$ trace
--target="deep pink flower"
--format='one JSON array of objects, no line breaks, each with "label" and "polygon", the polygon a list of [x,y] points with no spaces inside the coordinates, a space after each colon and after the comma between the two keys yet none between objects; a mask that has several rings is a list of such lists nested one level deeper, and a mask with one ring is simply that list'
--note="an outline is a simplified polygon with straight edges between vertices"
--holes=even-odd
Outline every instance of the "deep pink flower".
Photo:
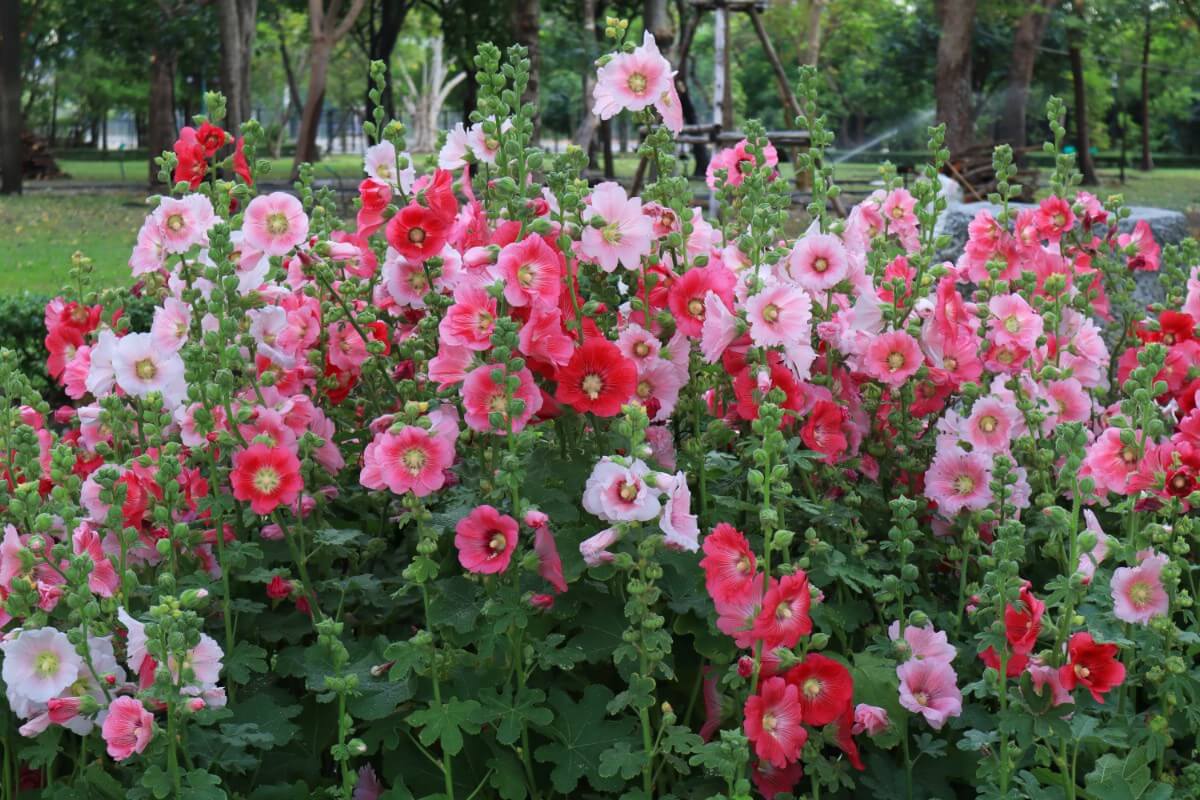
[{"label": "deep pink flower", "polygon": [[[524,368],[517,373],[518,385],[511,398],[513,402],[519,401],[519,411],[510,404],[502,367],[485,363],[471,371],[466,377],[461,388],[462,399],[465,410],[464,421],[473,430],[507,435],[510,427],[513,433],[519,433],[541,408],[544,399],[528,368]],[[501,425],[497,428],[492,426],[491,414],[501,414]],[[501,373],[499,382],[493,378],[496,372]]]},{"label": "deep pink flower", "polygon": [[994,454],[1007,451],[1012,437],[1015,424],[1013,407],[994,397],[987,397],[975,402],[971,410],[971,415],[966,421],[965,440],[970,443],[974,451],[986,454]]},{"label": "deep pink flower", "polygon": [[508,567],[517,542],[518,528],[516,520],[509,516],[502,514],[490,505],[480,505],[457,523],[455,541],[460,564],[468,571],[480,574],[492,574],[504,572]]},{"label": "deep pink flower", "polygon": [[410,425],[396,432],[383,432],[377,435],[364,452],[363,476],[368,478],[377,475],[380,482],[397,495],[411,491],[417,497],[424,497],[440,489],[445,483],[445,471],[452,465],[454,457],[453,438],[438,435],[435,431]]},{"label": "deep pink flower", "polygon": [[269,514],[280,505],[288,506],[294,503],[303,487],[303,481],[300,474],[300,462],[292,451],[283,447],[273,447],[260,443],[255,443],[234,455],[230,480],[235,498],[250,503],[251,509],[255,514]]},{"label": "deep pink flower", "polygon": [[975,452],[967,453],[955,448],[937,453],[926,475],[926,495],[936,502],[940,511],[950,517],[965,509],[975,511],[981,510],[989,505],[992,500],[990,462],[985,456]]},{"label": "deep pink flower", "polygon": [[809,734],[802,724],[802,715],[797,688],[777,676],[764,681],[757,694],[747,698],[744,710],[744,730],[747,737],[754,744],[756,755],[780,769],[797,760]]},{"label": "deep pink flower", "polygon": [[719,523],[703,541],[704,556],[699,563],[705,573],[707,590],[715,601],[720,602],[741,596],[751,588],[756,572],[756,557],[744,535],[729,523]]},{"label": "deep pink flower", "polygon": [[557,367],[562,367],[569,363],[575,351],[573,340],[563,331],[562,316],[560,308],[534,304],[528,319],[519,331],[519,348],[522,353],[531,358],[543,360]]},{"label": "deep pink flower", "polygon": [[528,305],[552,307],[557,305],[563,278],[562,258],[541,236],[531,235],[520,241],[509,244],[501,249],[497,263],[497,272],[504,280],[504,296],[510,305],[520,307]]},{"label": "deep pink flower", "polygon": [[851,733],[855,735],[863,733],[873,736],[883,732],[890,726],[887,710],[880,707],[861,703],[854,707],[854,720]]},{"label": "deep pink flower", "polygon": [[107,715],[101,729],[102,735],[106,743],[108,754],[117,761],[129,759],[134,753],[142,753],[152,739],[154,716],[136,699],[129,696],[122,696],[115,699],[109,706]]},{"label": "deep pink flower", "polygon": [[498,312],[496,300],[482,287],[464,283],[455,288],[454,301],[439,324],[440,341],[448,345],[463,347],[476,351],[487,350],[491,345],[491,337],[494,330]]},{"label": "deep pink flower", "polygon": [[733,307],[733,290],[737,281],[736,276],[726,267],[715,264],[689,270],[671,284],[668,296],[668,304],[679,331],[692,338],[701,336],[706,316],[706,296],[712,291],[728,309]]},{"label": "deep pink flower", "polygon": [[780,646],[788,648],[794,647],[802,636],[812,633],[812,623],[809,613],[812,599],[807,575],[802,569],[793,574],[785,576],[771,585],[763,599],[762,609],[755,621],[752,633],[755,638],[763,640],[765,646],[768,650]]},{"label": "deep pink flower", "polygon": [[924,360],[918,342],[910,335],[903,331],[890,331],[879,336],[868,346],[864,358],[863,368],[868,375],[893,388],[898,388],[917,372]]}]

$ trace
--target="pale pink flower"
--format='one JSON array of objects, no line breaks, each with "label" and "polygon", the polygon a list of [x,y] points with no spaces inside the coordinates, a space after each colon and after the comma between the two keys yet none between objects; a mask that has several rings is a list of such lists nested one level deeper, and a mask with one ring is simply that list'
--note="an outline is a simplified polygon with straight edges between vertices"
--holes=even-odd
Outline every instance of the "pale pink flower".
[{"label": "pale pink flower", "polygon": [[864,355],[863,368],[868,375],[893,388],[898,388],[917,372],[924,360],[918,342],[910,335],[903,331],[894,330],[883,334],[874,339],[868,347]]},{"label": "pale pink flower", "polygon": [[669,418],[673,412],[678,401],[680,391],[687,381],[688,373],[679,371],[674,364],[660,357],[638,364],[638,377],[633,400],[645,405],[653,401],[657,404],[657,408],[650,421],[660,422]]},{"label": "pale pink flower", "polygon": [[[641,199],[628,197],[623,187],[613,182],[604,182],[594,188],[583,214],[585,225],[578,250],[588,259],[595,262],[606,272],[613,272],[619,264],[630,270],[639,269],[641,258],[651,252],[652,238],[652,221],[642,213]],[[593,227],[593,220],[600,220],[604,224],[599,228]]]},{"label": "pale pink flower", "polygon": [[102,735],[106,743],[108,754],[117,761],[126,760],[136,753],[142,753],[149,743],[153,735],[154,716],[136,699],[129,696],[122,696],[115,699],[110,705],[101,729]]},{"label": "pale pink flower", "polygon": [[887,710],[877,706],[860,703],[854,708],[854,719],[851,729],[851,735],[858,735],[864,733],[873,736],[883,732],[890,726]]},{"label": "pale pink flower", "polygon": [[[950,664],[958,654],[956,648],[948,643],[948,638],[945,632],[937,630],[930,624],[923,627],[906,625],[903,636],[909,659],[936,661]],[[899,622],[895,621],[889,626],[888,635],[893,642],[900,638]]]},{"label": "pale pink flower", "polygon": [[53,628],[46,627],[33,630],[17,630],[0,641],[0,650],[4,654],[1,677],[11,694],[33,703],[44,703],[63,692],[76,681],[83,666],[83,661],[65,634]]},{"label": "pale pink flower", "polygon": [[807,293],[793,286],[773,285],[765,288],[748,299],[745,304],[751,337],[755,343],[763,347],[792,345],[803,341],[807,343],[811,335],[812,301]]},{"label": "pale pink flower", "polygon": [[541,236],[531,235],[522,240],[505,246],[499,254],[496,269],[499,275],[504,281],[504,296],[510,305],[518,307],[529,305],[553,306],[557,304],[563,280],[563,267],[561,257]]},{"label": "pale pink flower", "polygon": [[622,536],[617,528],[608,528],[592,536],[580,543],[580,552],[587,566],[596,566],[612,562],[615,557],[608,549],[618,542]]},{"label": "pale pink flower", "polygon": [[155,343],[153,336],[147,333],[134,333],[121,338],[118,343],[112,360],[117,385],[128,394],[135,397],[145,397],[153,392],[160,392],[165,406],[172,409],[181,403],[186,393],[183,361],[177,352],[163,352]]},{"label": "pale pink flower", "polygon": [[164,267],[167,254],[165,238],[157,215],[150,215],[144,222],[138,234],[137,241],[128,262],[133,276],[137,277],[158,271]]},{"label": "pale pink flower", "polygon": [[672,73],[670,65],[658,50],[652,35],[647,31],[644,35],[643,44],[630,53],[619,53],[598,70],[596,84],[593,90],[593,105],[592,112],[605,121],[623,110],[639,111],[658,102],[672,87]]},{"label": "pale pink flower", "polygon": [[848,276],[849,262],[847,251],[839,238],[831,234],[811,233],[797,240],[791,252],[788,262],[790,276],[806,289],[812,292],[824,292],[831,289]]},{"label": "pale pink flower", "polygon": [[667,425],[650,425],[646,431],[646,442],[650,447],[652,461],[665,469],[673,470],[676,466],[677,456],[674,445],[674,436]]},{"label": "pale pink flower", "polygon": [[1122,567],[1115,570],[1111,583],[1111,592],[1114,603],[1114,616],[1127,623],[1148,624],[1153,618],[1167,615],[1169,611],[1169,598],[1162,581],[1161,573],[1167,562],[1166,556],[1155,554],[1147,557],[1135,568]]},{"label": "pale pink flower", "polygon": [[724,352],[739,336],[739,320],[718,295],[711,290],[706,293],[704,300],[704,319],[702,323],[700,349],[707,363],[714,363],[719,360]]},{"label": "pale pink flower", "polygon": [[481,288],[463,284],[454,291],[454,301],[439,324],[439,330],[441,341],[448,345],[463,347],[476,351],[487,350],[491,345],[491,335],[494,330],[497,317],[497,301]]},{"label": "pale pink flower", "polygon": [[165,298],[162,306],[156,307],[150,333],[155,343],[165,354],[177,352],[188,339],[192,311],[188,305],[174,298]]},{"label": "pale pink flower", "polygon": [[411,193],[416,176],[411,156],[405,152],[398,155],[407,162],[405,168],[399,168],[397,153],[393,144],[386,140],[368,148],[364,156],[364,171],[370,177],[398,188],[406,194]]},{"label": "pale pink flower", "polygon": [[162,240],[161,246],[167,253],[185,253],[194,246],[207,244],[207,233],[217,220],[210,201],[204,195],[192,194],[180,199],[163,198],[153,215],[158,224]]},{"label": "pale pink flower", "polygon": [[939,731],[949,718],[959,716],[962,712],[962,695],[956,684],[956,673],[948,663],[934,660],[909,660],[897,667],[897,675],[900,681],[900,703],[905,709],[922,715],[932,728]]},{"label": "pale pink flower", "polygon": [[690,511],[691,497],[684,472],[677,472],[674,477],[667,479],[669,484],[665,493],[665,500],[659,523],[661,529],[665,535],[664,544],[670,548],[694,553],[699,549],[697,516]]},{"label": "pale pink flower", "polygon": [[992,297],[988,304],[990,315],[988,337],[997,347],[1021,350],[1033,350],[1044,329],[1043,320],[1021,296],[1016,293]]},{"label": "pale pink flower", "polygon": [[[467,145],[476,160],[489,165],[495,165],[500,146],[499,139],[487,134],[484,129],[484,122],[473,124],[467,134]],[[499,131],[504,134],[511,129],[513,124],[510,119],[506,119],[500,124]]]},{"label": "pale pink flower", "polygon": [[305,240],[308,234],[309,220],[299,199],[285,192],[276,192],[253,198],[244,211],[243,231],[245,244],[270,256],[283,256]]},{"label": "pale pink flower", "polygon": [[1014,427],[1013,408],[994,397],[987,397],[974,402],[971,415],[966,421],[964,437],[974,450],[986,454],[994,454],[1008,450]]},{"label": "pale pink flower", "polygon": [[1040,696],[1048,685],[1051,690],[1052,702],[1054,706],[1073,703],[1072,693],[1064,687],[1061,681],[1059,668],[1043,664],[1035,657],[1030,662],[1026,670],[1030,674],[1035,692]]},{"label": "pale pink flower", "polygon": [[646,522],[658,516],[661,509],[658,490],[649,482],[650,470],[641,460],[634,460],[630,466],[625,466],[606,456],[597,463],[586,484],[582,502],[583,509],[607,522],[639,521]]},{"label": "pale pink flower", "polygon": [[963,510],[979,511],[988,506],[992,500],[992,494],[989,486],[991,463],[984,455],[975,452],[967,453],[955,448],[937,453],[926,475],[926,495],[937,503],[940,511],[947,516],[952,516]]},{"label": "pale pink flower", "polygon": [[1073,377],[1060,380],[1047,382],[1042,388],[1045,401],[1048,407],[1046,420],[1043,424],[1043,432],[1048,434],[1059,425],[1071,422],[1086,422],[1090,415],[1092,403],[1089,396],[1079,381]]},{"label": "pale pink flower", "polygon": [[446,141],[439,153],[438,160],[439,168],[449,170],[459,169],[466,165],[469,148],[468,134],[463,123],[459,121],[452,129],[448,131]]},{"label": "pale pink flower", "polygon": [[1089,552],[1080,554],[1077,571],[1083,578],[1084,583],[1089,584],[1093,578],[1097,567],[1108,555],[1108,537],[1103,531],[1095,514],[1091,509],[1084,509],[1083,513],[1087,530],[1093,533],[1096,537],[1096,544]]},{"label": "pale pink flower", "polygon": [[661,343],[657,336],[646,330],[639,325],[631,322],[622,329],[616,341],[616,345],[624,356],[639,364],[657,358],[661,349]]}]

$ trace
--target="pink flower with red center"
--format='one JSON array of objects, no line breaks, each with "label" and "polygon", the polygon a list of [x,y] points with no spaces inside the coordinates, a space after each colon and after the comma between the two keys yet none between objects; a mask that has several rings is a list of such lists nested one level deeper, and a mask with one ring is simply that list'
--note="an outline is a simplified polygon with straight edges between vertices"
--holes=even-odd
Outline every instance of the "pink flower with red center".
[{"label": "pink flower with red center", "polygon": [[1143,559],[1137,567],[1122,567],[1115,570],[1111,582],[1111,593],[1114,604],[1114,616],[1125,622],[1145,625],[1155,618],[1169,614],[1169,597],[1163,584],[1161,573],[1168,561],[1166,556],[1154,554]]},{"label": "pink flower with red center", "polygon": [[101,728],[101,732],[106,744],[108,754],[117,761],[124,761],[136,753],[143,753],[153,736],[154,716],[136,699],[129,696],[121,696],[113,700]]},{"label": "pink flower with red center", "polygon": [[517,542],[518,528],[516,520],[489,505],[480,505],[457,523],[455,541],[460,564],[468,571],[479,574],[494,574],[503,572],[508,568]]},{"label": "pink flower with red center", "polygon": [[410,425],[394,433],[388,432],[379,433],[368,446],[364,455],[363,475],[376,474],[381,483],[397,495],[411,491],[416,497],[424,497],[442,488],[445,483],[445,471],[452,465],[454,457],[453,440],[426,429]]},{"label": "pink flower with red center", "polygon": [[714,265],[689,270],[671,284],[668,295],[668,305],[675,320],[678,331],[692,338],[701,336],[706,315],[706,297],[709,292],[714,293],[728,308],[732,308],[734,303],[733,290],[737,282],[736,276],[724,266]]},{"label": "pink flower with red center", "polygon": [[1140,455],[1134,443],[1132,430],[1125,432],[1129,439],[1128,443],[1122,441],[1122,431],[1115,428],[1108,428],[1089,446],[1081,474],[1089,476],[1095,481],[1097,490],[1101,492],[1128,493],[1130,478],[1137,472],[1140,462]]},{"label": "pink flower with red center", "polygon": [[557,306],[564,272],[561,256],[540,236],[532,235],[520,241],[512,243],[501,249],[497,263],[497,272],[504,280],[504,296],[511,306],[541,305],[549,307]]},{"label": "pink flower with red center", "polygon": [[863,368],[868,375],[893,388],[900,387],[919,370],[923,362],[923,357],[918,342],[910,335],[903,331],[890,331],[879,336],[869,345],[864,355]]},{"label": "pink flower with red center", "polygon": [[797,344],[803,339],[806,343],[811,335],[812,301],[807,292],[792,286],[776,285],[769,286],[747,299],[745,304],[751,337],[756,344],[765,347]]},{"label": "pink flower with red center", "polygon": [[[476,431],[506,435],[511,427],[513,433],[520,432],[534,415],[542,408],[543,397],[527,367],[508,377],[517,379],[518,385],[511,393],[510,399],[503,368],[496,365],[484,364],[471,371],[464,380],[461,391],[465,411],[464,420],[469,427]],[[501,424],[497,427],[492,424],[492,414],[499,414]]]},{"label": "pink flower with red center", "polygon": [[1097,643],[1089,632],[1079,632],[1072,635],[1068,644],[1068,662],[1059,668],[1060,681],[1066,691],[1073,691],[1077,686],[1084,685],[1098,703],[1104,704],[1103,695],[1123,683],[1126,675],[1125,666],[1117,659],[1118,645]]},{"label": "pink flower with red center", "polygon": [[802,637],[811,633],[812,623],[809,613],[812,599],[807,575],[802,569],[793,574],[788,575],[771,584],[762,602],[762,609],[755,621],[752,633],[754,637],[763,641],[766,648],[771,649],[780,646],[788,648],[794,647]]},{"label": "pink flower with red center", "polygon": [[744,709],[744,730],[747,737],[754,745],[756,756],[781,770],[797,760],[808,736],[805,728],[797,688],[777,676],[764,681],[757,694],[747,698]]},{"label": "pink flower with red center", "polygon": [[1127,257],[1127,265],[1131,270],[1140,271],[1159,271],[1161,256],[1161,249],[1155,240],[1152,230],[1148,222],[1143,219],[1137,222],[1132,232],[1120,234],[1117,238],[1118,246],[1127,250],[1133,248],[1133,255]]},{"label": "pink flower with red center", "polygon": [[816,293],[829,291],[849,275],[849,259],[847,251],[839,238],[830,234],[813,233],[804,236],[797,240],[790,254],[788,263],[790,276],[806,290]]},{"label": "pink flower with red center", "polygon": [[847,668],[839,662],[818,653],[809,653],[800,664],[790,669],[785,676],[786,681],[798,689],[798,697],[805,723],[817,726],[828,724],[836,720],[850,707],[853,690],[853,680]]},{"label": "pink flower with red center", "polygon": [[257,514],[269,514],[280,505],[289,506],[296,501],[303,486],[300,470],[300,462],[291,450],[281,447],[272,447],[259,443],[255,443],[234,455],[230,479],[235,499],[250,502],[252,511]]},{"label": "pink flower with red center", "polygon": [[1051,242],[1058,242],[1062,237],[1074,224],[1076,218],[1069,202],[1055,194],[1041,201],[1034,215],[1034,221],[1040,237]]},{"label": "pink flower with red center", "polygon": [[631,399],[637,388],[637,368],[633,361],[624,357],[616,345],[599,336],[590,336],[574,353],[565,367],[559,370],[557,377],[556,399],[582,413],[590,412],[600,417],[612,417],[619,413],[622,406]]},{"label": "pink flower with red center", "polygon": [[965,438],[971,445],[974,451],[986,454],[993,454],[1007,451],[1013,434],[1014,424],[1011,407],[993,396],[976,401],[972,408],[971,416],[966,420]]},{"label": "pink flower with red center", "polygon": [[705,573],[707,590],[714,601],[721,602],[743,595],[751,588],[756,572],[756,557],[744,535],[729,523],[719,523],[704,540],[703,549],[705,556],[699,563]]},{"label": "pink flower with red center", "polygon": [[275,192],[253,198],[244,212],[243,234],[245,243],[252,248],[269,256],[285,256],[308,237],[309,220],[299,199],[285,192]]},{"label": "pink flower with red center", "polygon": [[583,509],[607,522],[649,521],[659,516],[662,507],[659,498],[659,491],[650,481],[650,469],[641,460],[635,460],[627,466],[606,456],[597,463],[587,481],[582,501]]},{"label": "pink flower with red center", "polygon": [[613,272],[619,265],[631,270],[640,269],[642,257],[650,254],[652,245],[652,221],[643,213],[640,199],[628,197],[623,187],[613,182],[604,182],[595,187],[582,214],[586,225],[581,236],[579,251],[583,256],[599,265],[606,272]]},{"label": "pink flower with red center", "polygon": [[619,53],[600,68],[597,74],[597,81],[592,94],[593,102],[592,113],[604,120],[610,119],[622,110],[639,111],[657,103],[671,88],[672,72],[669,62],[661,55],[651,34],[647,31],[644,35],[643,44],[629,53]]},{"label": "pink flower with red center", "polygon": [[979,511],[988,506],[993,501],[990,487],[991,473],[991,461],[977,452],[966,453],[956,448],[938,452],[925,476],[927,496],[936,502],[940,511],[947,516],[952,516],[963,510]]},{"label": "pink flower with red center", "polygon": [[497,319],[497,302],[485,289],[464,283],[458,286],[454,293],[454,303],[447,311],[438,328],[442,342],[448,345],[463,347],[476,351],[487,350],[491,345],[491,338]]},{"label": "pink flower with red center", "polygon": [[559,308],[540,305],[534,305],[527,320],[519,332],[519,349],[525,355],[551,364],[556,367],[562,367],[569,363],[575,351],[573,340],[563,331],[562,316]]},{"label": "pink flower with red center", "polygon": [[988,337],[997,347],[1018,350],[1032,350],[1036,348],[1038,338],[1043,334],[1044,326],[1043,320],[1019,294],[1008,294],[994,297],[988,302],[988,309],[991,315],[989,320]]},{"label": "pink flower with red center", "polygon": [[956,684],[956,673],[948,663],[934,660],[908,660],[896,668],[900,686],[899,703],[907,710],[922,715],[932,728],[939,731],[949,718],[962,715],[962,695]]}]

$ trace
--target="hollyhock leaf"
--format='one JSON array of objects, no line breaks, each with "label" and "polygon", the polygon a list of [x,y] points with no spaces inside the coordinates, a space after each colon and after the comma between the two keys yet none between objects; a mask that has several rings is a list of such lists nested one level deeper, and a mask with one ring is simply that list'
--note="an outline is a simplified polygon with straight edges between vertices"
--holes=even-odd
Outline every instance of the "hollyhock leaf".
[{"label": "hollyhock leaf", "polygon": [[174,786],[170,775],[160,766],[156,764],[151,764],[142,775],[141,785],[150,791],[157,800],[163,800],[173,792]]},{"label": "hollyhock leaf", "polygon": [[1112,753],[1106,754],[1098,759],[1094,769],[1085,778],[1087,790],[1091,795],[1112,800],[1166,800],[1174,795],[1169,785],[1153,780],[1145,748],[1136,748],[1123,758]]},{"label": "hollyhock leaf", "polygon": [[184,777],[184,786],[179,795],[180,800],[224,800],[227,796],[226,792],[220,788],[221,782],[220,778],[202,769],[196,769],[188,771]]},{"label": "hollyhock leaf", "polygon": [[246,697],[238,702],[234,708],[234,722],[253,722],[263,731],[270,735],[274,746],[282,747],[290,742],[301,729],[290,720],[302,714],[302,706],[287,704],[288,697],[277,691],[260,689],[248,693]]},{"label": "hollyhock leaf", "polygon": [[430,705],[425,709],[414,712],[406,718],[410,725],[421,728],[419,738],[422,744],[428,746],[437,740],[448,755],[454,756],[461,752],[464,742],[463,733],[476,734],[481,729],[477,720],[481,706],[476,700],[460,700],[456,698],[444,703]]},{"label": "hollyhock leaf", "polygon": [[550,703],[557,715],[549,732],[556,741],[538,747],[534,755],[539,763],[553,765],[550,775],[555,790],[566,795],[573,792],[584,777],[598,791],[614,791],[620,787],[621,781],[599,775],[599,764],[602,753],[620,741],[633,738],[633,719],[612,720],[607,718],[606,707],[613,694],[604,686],[592,684],[586,689],[581,699],[577,702],[564,692],[555,688],[551,694]]},{"label": "hollyhock leaf", "polygon": [[459,633],[467,634],[472,632],[480,612],[481,604],[476,600],[479,590],[478,585],[458,576],[437,581],[435,585],[437,592],[430,600],[429,619],[430,625],[436,627],[451,627]]},{"label": "hollyhock leaf", "polygon": [[100,764],[93,763],[86,768],[83,773],[83,778],[87,785],[88,791],[85,796],[110,798],[112,800],[123,800],[127,796],[126,789],[110,775],[106,772]]},{"label": "hollyhock leaf", "polygon": [[586,655],[582,648],[575,645],[562,646],[566,639],[565,635],[554,633],[533,642],[534,656],[540,669],[547,670],[555,669],[569,671],[582,661],[586,660]]},{"label": "hollyhock leaf", "polygon": [[497,751],[496,755],[487,761],[487,766],[491,772],[488,784],[497,791],[502,800],[524,800],[528,795],[525,777],[521,762],[511,751]]},{"label": "hollyhock leaf", "polygon": [[710,661],[721,662],[727,660],[734,651],[731,639],[715,630],[706,617],[701,617],[694,614],[681,614],[676,616],[672,629],[675,634],[681,636],[690,635],[697,654]]},{"label": "hollyhock leaf", "polygon": [[377,640],[376,646],[357,660],[343,668],[342,675],[351,674],[358,676],[357,696],[348,699],[347,710],[353,717],[364,720],[374,720],[381,719],[395,713],[397,706],[411,699],[413,695],[412,683],[409,679],[393,680],[390,675],[378,676],[374,675],[374,668],[385,661],[385,649],[381,640]]},{"label": "hollyhock leaf", "polygon": [[553,712],[545,706],[546,693],[539,689],[525,688],[514,695],[510,688],[485,690],[481,696],[485,713],[482,722],[497,722],[497,741],[505,745],[512,745],[519,740],[523,721],[539,727],[551,724],[554,718]]},{"label": "hollyhock leaf", "polygon": [[606,778],[618,775],[625,780],[630,780],[639,774],[643,768],[646,758],[644,750],[633,750],[629,742],[622,741],[605,751],[601,756],[598,771],[601,776]]},{"label": "hollyhock leaf", "polygon": [[233,682],[241,684],[247,683],[253,673],[264,674],[269,670],[266,660],[267,650],[244,641],[236,643],[231,651],[225,657],[223,663],[225,671]]},{"label": "hollyhock leaf", "polygon": [[571,640],[571,645],[580,648],[585,654],[585,660],[591,663],[611,660],[615,651],[623,644],[623,635],[626,625],[622,616],[613,613],[598,603],[587,608],[578,618],[582,631]]},{"label": "hollyhock leaf", "polygon": [[316,531],[313,538],[318,546],[313,552],[323,547],[340,554],[345,554],[354,546],[365,542],[365,535],[362,531],[355,529],[341,529],[327,528]]},{"label": "hollyhock leaf", "polygon": [[959,741],[957,745],[960,750],[971,752],[979,752],[986,749],[990,749],[998,742],[999,736],[996,731],[983,731],[975,729],[969,729],[964,731],[963,738]]},{"label": "hollyhock leaf", "polygon": [[649,708],[654,702],[654,693],[656,682],[651,678],[634,674],[629,677],[628,688],[617,694],[607,705],[608,714],[615,715],[627,707],[635,709]]},{"label": "hollyhock leaf", "polygon": [[409,641],[402,641],[389,644],[384,651],[384,660],[393,664],[389,671],[389,679],[395,681],[403,681],[408,679],[411,674],[423,671],[428,661],[427,654],[428,650]]}]

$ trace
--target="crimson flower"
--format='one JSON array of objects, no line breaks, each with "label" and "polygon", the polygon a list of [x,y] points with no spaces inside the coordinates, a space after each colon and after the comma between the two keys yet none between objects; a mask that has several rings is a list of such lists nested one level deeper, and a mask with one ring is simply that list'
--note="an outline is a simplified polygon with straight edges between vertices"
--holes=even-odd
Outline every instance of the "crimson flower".
[{"label": "crimson flower", "polygon": [[439,254],[447,241],[449,223],[445,218],[433,210],[411,202],[388,221],[385,232],[387,243],[406,258],[413,261],[423,261]]},{"label": "crimson flower", "polygon": [[789,670],[785,676],[786,682],[798,688],[798,698],[802,708],[805,722],[812,725],[825,725],[841,717],[852,701],[853,679],[846,667],[837,661],[813,652],[807,656],[803,662]]},{"label": "crimson flower", "polygon": [[257,442],[234,456],[234,470],[229,474],[235,498],[250,503],[253,512],[259,514],[269,514],[280,505],[289,505],[295,502],[303,486],[300,470],[300,463],[295,454],[285,447],[271,447]]},{"label": "crimson flower", "polygon": [[556,399],[582,413],[590,412],[599,417],[612,417],[619,413],[621,408],[633,395],[637,381],[637,366],[622,354],[616,345],[601,337],[590,337],[575,351],[567,365],[559,371]]},{"label": "crimson flower", "polygon": [[1103,695],[1123,682],[1125,678],[1125,667],[1116,657],[1119,647],[1115,644],[1097,644],[1089,632],[1078,632],[1071,637],[1068,647],[1068,663],[1060,667],[1059,672],[1060,680],[1067,691],[1072,691],[1079,685],[1086,687],[1097,702],[1104,703]]}]

